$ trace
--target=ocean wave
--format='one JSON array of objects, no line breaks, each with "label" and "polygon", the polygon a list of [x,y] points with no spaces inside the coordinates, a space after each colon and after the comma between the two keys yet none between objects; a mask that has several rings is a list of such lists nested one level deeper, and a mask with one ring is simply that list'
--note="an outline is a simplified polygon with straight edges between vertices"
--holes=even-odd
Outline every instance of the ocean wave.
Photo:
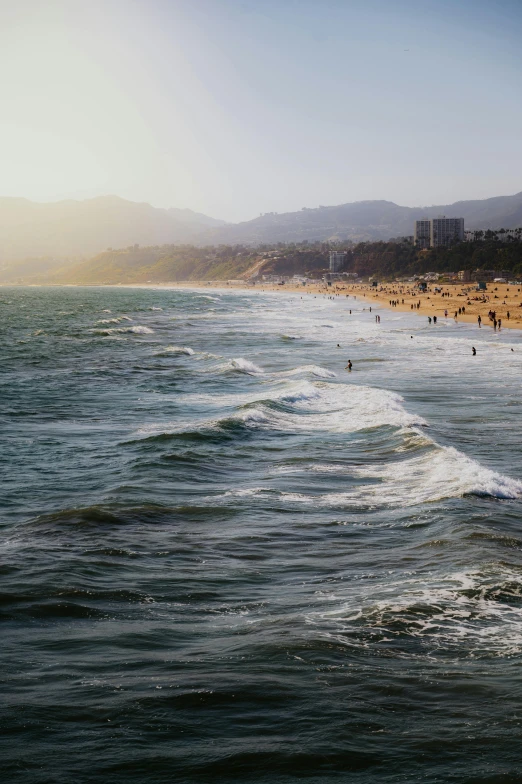
[{"label": "ocean wave", "polygon": [[[155,425],[152,431],[143,428],[138,432],[152,434],[208,433],[236,428],[259,428],[282,432],[300,432],[321,431],[335,433],[349,433],[386,426],[401,428],[425,424],[424,420],[407,412],[402,405],[403,399],[397,394],[376,388],[331,383],[324,381],[287,383],[268,397],[261,399],[243,398],[246,402],[233,413],[225,417],[191,423],[187,425],[159,428]],[[233,397],[228,402],[239,402],[240,398]]]},{"label": "ocean wave", "polygon": [[[337,463],[308,463],[295,468],[284,466],[285,473],[309,471],[334,474],[342,481],[343,475],[350,477],[350,489],[343,491],[320,495],[320,502],[327,506],[346,508],[402,508],[472,495],[507,500],[522,498],[522,482],[518,480],[491,470],[454,448],[441,446],[414,428],[404,433],[404,444],[395,450],[396,454],[413,452],[413,456],[387,465],[341,466]],[[317,505],[318,497],[302,495],[301,502],[310,505]],[[353,479],[360,481],[353,487]]]},{"label": "ocean wave", "polygon": [[190,347],[176,346],[166,346],[160,350],[155,352],[155,355],[173,354],[194,355],[195,351]]},{"label": "ocean wave", "polygon": [[252,362],[246,359],[240,357],[235,359],[230,360],[230,362],[227,367],[233,370],[251,375],[256,375],[265,373],[263,370]]},{"label": "ocean wave", "polygon": [[303,365],[288,371],[284,371],[276,375],[287,377],[308,373],[320,378],[336,378],[336,373],[320,366],[316,365]]},{"label": "ocean wave", "polygon": [[375,647],[388,652],[407,643],[409,652],[415,655],[472,657],[510,656],[522,653],[522,574],[514,568],[507,567],[502,564],[493,564],[484,568],[446,575],[406,578],[399,582],[373,583],[370,595],[350,598],[339,608],[310,613],[306,616],[309,623],[329,626],[329,634],[335,636],[337,640],[359,647]]},{"label": "ocean wave", "polygon": [[135,334],[154,334],[154,330],[148,327],[140,325],[136,325],[134,326],[124,327],[104,329],[94,329],[94,333],[107,336],[111,335],[132,333]]},{"label": "ocean wave", "polygon": [[432,448],[421,455],[400,462],[400,471],[395,464],[385,467],[363,467],[356,469],[356,474],[360,477],[380,480],[380,484],[367,487],[364,492],[369,496],[388,499],[388,503],[408,505],[437,501],[447,498],[472,495],[502,499],[515,499],[522,496],[522,482],[489,469],[452,447],[443,447],[431,441]]},{"label": "ocean wave", "polygon": [[100,319],[95,322],[98,324],[116,324],[121,323],[122,319],[120,318],[107,318],[103,319]]}]

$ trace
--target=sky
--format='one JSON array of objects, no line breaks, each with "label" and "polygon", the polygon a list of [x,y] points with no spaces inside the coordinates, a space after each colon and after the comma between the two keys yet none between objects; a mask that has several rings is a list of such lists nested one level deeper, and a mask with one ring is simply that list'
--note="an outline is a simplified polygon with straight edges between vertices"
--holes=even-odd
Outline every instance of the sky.
[{"label": "sky", "polygon": [[522,0],[88,0],[0,0],[0,194],[45,202],[110,194],[160,207],[188,208],[229,221],[248,220],[266,212],[279,212],[372,199],[386,199],[406,206],[422,206],[515,193],[522,190],[522,100]]}]

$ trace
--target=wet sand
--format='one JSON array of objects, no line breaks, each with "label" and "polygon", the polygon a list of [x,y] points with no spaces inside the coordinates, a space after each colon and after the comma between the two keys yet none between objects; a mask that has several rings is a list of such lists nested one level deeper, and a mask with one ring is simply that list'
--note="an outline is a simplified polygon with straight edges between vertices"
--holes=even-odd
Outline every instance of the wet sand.
[{"label": "wet sand", "polygon": [[[447,318],[454,318],[456,313],[457,322],[477,323],[478,315],[482,318],[482,327],[493,327],[493,322],[488,315],[489,311],[495,311],[497,320],[501,318],[502,328],[522,329],[522,287],[503,284],[489,283],[486,291],[477,292],[475,283],[441,284],[431,284],[426,292],[422,292],[412,284],[400,284],[394,283],[382,284],[377,289],[366,283],[333,283],[331,287],[321,283],[309,285],[257,283],[249,286],[248,282],[229,284],[224,281],[192,281],[181,283],[164,284],[164,287],[211,288],[257,291],[296,293],[304,297],[311,296],[349,296],[369,304],[428,317],[444,318],[447,310]],[[390,306],[391,301],[399,302],[396,306]],[[458,313],[459,308],[465,308],[465,313]],[[441,292],[436,292],[434,288],[440,288]]]}]

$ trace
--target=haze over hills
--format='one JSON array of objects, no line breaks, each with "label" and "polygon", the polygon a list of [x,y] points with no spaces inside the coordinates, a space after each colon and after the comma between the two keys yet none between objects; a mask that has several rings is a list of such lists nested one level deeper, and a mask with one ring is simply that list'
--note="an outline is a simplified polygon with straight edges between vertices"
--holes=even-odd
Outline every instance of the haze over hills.
[{"label": "haze over hills", "polygon": [[247,222],[230,224],[190,210],[153,208],[150,204],[130,202],[115,196],[100,197],[83,201],[70,200],[53,203],[38,203],[16,198],[0,198],[0,265],[5,269],[27,267],[36,272],[65,261],[91,257],[109,248],[120,249],[135,245],[150,246],[193,244],[197,246],[216,245],[242,245],[254,247],[261,244],[287,243],[309,241],[372,241],[412,234],[415,219],[440,215],[464,217],[466,229],[515,228],[522,225],[522,192],[512,195],[423,208],[404,207],[384,200],[354,202],[337,206],[321,207],[280,214],[268,213]]},{"label": "haze over hills", "polygon": [[400,206],[392,202],[382,200],[364,201],[312,209],[303,208],[300,212],[282,213],[267,213],[253,220],[237,224],[230,224],[209,230],[199,237],[199,241],[208,244],[235,244],[256,245],[264,243],[340,240],[386,240],[392,237],[413,234],[414,221],[424,217],[434,217],[441,214],[451,217],[464,217],[466,229],[515,228],[522,225],[522,191],[512,196],[495,197],[483,200],[460,201],[453,204],[413,208]]},{"label": "haze over hills", "polygon": [[165,209],[155,208],[146,203],[136,203],[114,196],[104,196],[81,201],[69,200],[51,203],[36,203],[25,199],[4,197],[0,199],[0,262],[11,262],[32,257],[50,257],[63,258],[93,255],[109,247],[124,247],[135,244],[152,245],[187,241],[200,231],[221,225],[225,222],[185,209]]}]

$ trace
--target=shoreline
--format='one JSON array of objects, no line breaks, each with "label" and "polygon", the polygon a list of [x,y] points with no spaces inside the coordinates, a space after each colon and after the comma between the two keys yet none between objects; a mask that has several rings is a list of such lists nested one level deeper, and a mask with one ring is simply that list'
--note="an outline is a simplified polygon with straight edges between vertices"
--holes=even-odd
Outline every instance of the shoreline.
[{"label": "shoreline", "polygon": [[[494,328],[493,322],[489,319],[488,312],[493,309],[501,320],[501,329],[522,330],[522,287],[505,284],[488,284],[488,290],[479,293],[487,297],[486,301],[471,299],[480,295],[473,283],[454,283],[431,287],[424,293],[408,284],[384,284],[376,290],[368,284],[335,282],[331,287],[320,284],[302,286],[285,284],[281,286],[277,284],[220,284],[216,281],[195,281],[191,282],[160,284],[116,284],[115,287],[174,289],[197,289],[229,291],[284,293],[298,294],[302,296],[325,296],[354,298],[368,305],[418,316],[453,319],[457,310],[457,321],[478,326],[477,317],[481,315],[482,323],[481,329]],[[458,308],[464,307],[466,312],[458,314]],[[390,300],[399,302],[394,306],[390,305]],[[441,288],[441,293],[434,292],[434,288]],[[420,308],[412,307],[420,302]],[[506,318],[509,311],[510,319]]]},{"label": "shoreline", "polygon": [[[455,283],[432,285],[424,292],[407,283],[387,283],[375,288],[366,283],[333,282],[330,287],[322,283],[312,285],[257,283],[253,285],[246,282],[228,283],[224,281],[185,281],[164,283],[88,284],[27,284],[28,288],[123,288],[167,290],[186,289],[232,291],[241,291],[249,294],[258,292],[298,294],[303,298],[313,296],[349,297],[374,307],[420,316],[453,319],[457,311],[457,322],[477,325],[478,314],[482,320],[482,328],[494,328],[493,322],[489,319],[488,312],[492,309],[501,320],[501,329],[522,330],[522,287],[490,283],[486,291],[478,292],[475,285],[470,283]],[[458,313],[458,309],[465,307],[465,313]],[[391,301],[398,302],[393,307]],[[18,288],[26,287],[14,284]],[[434,292],[435,287],[441,292]],[[0,288],[11,288],[4,285]]]}]

